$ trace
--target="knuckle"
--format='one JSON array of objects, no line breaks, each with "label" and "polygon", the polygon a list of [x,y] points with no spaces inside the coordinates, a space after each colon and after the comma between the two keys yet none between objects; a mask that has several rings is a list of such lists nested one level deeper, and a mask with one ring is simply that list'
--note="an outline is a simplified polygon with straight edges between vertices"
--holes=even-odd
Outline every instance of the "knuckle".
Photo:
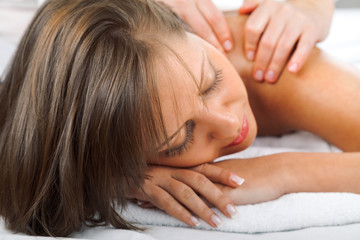
[{"label": "knuckle", "polygon": [[159,206],[162,210],[166,210],[174,208],[176,205],[174,204],[174,200],[169,194],[168,196],[164,196],[164,197],[160,199],[156,199],[157,201],[158,203],[159,201]]},{"label": "knuckle", "polygon": [[182,196],[185,200],[187,200],[191,199],[194,195],[195,194],[192,189],[191,189],[187,187],[183,187],[180,191]]},{"label": "knuckle", "polygon": [[203,175],[197,175],[195,178],[195,180],[200,187],[202,187],[208,184],[209,180]]},{"label": "knuckle", "polygon": [[255,38],[260,35],[261,29],[252,25],[248,24],[247,23],[245,27],[244,31],[245,29],[245,34],[249,37],[253,39],[254,38]]},{"label": "knuckle", "polygon": [[267,38],[264,38],[266,39],[262,39],[261,44],[263,48],[267,51],[269,51],[273,49],[274,49],[275,45],[274,41],[272,41],[271,39]]},{"label": "knuckle", "polygon": [[282,3],[279,9],[280,13],[283,14],[287,14],[293,11],[293,10],[292,6],[288,4],[284,4]]},{"label": "knuckle", "polygon": [[208,22],[211,23],[209,24],[215,28],[218,28],[216,27],[220,26],[221,23],[223,23],[223,19],[221,14],[217,12],[213,13],[208,19]]}]

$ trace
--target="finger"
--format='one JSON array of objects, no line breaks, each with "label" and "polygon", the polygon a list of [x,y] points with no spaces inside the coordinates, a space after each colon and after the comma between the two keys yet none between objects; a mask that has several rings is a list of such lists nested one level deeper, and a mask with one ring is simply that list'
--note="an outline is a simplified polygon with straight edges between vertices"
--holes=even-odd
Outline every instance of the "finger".
[{"label": "finger", "polygon": [[289,62],[288,66],[288,70],[293,73],[295,73],[299,71],[302,67],[309,56],[311,52],[315,45],[315,40],[311,34],[310,33],[304,33],[301,37],[299,41],[295,51]]},{"label": "finger", "polygon": [[216,36],[218,40],[222,45],[225,51],[229,51],[232,49],[233,45],[233,40],[231,34],[231,32],[228,26],[224,16],[220,10],[209,0],[200,0],[202,1],[198,1],[197,6],[199,10],[206,20],[212,29]]},{"label": "finger", "polygon": [[238,13],[241,14],[248,14],[254,11],[258,5],[263,1],[261,0],[246,0],[242,3],[244,4],[238,9]]},{"label": "finger", "polygon": [[245,44],[245,50],[246,56],[248,60],[253,61],[255,58],[255,54],[257,47],[259,41],[262,34],[263,33],[270,18],[269,12],[261,5],[250,15],[246,23],[244,28]]},{"label": "finger", "polygon": [[222,52],[224,52],[224,50],[214,33],[212,29],[208,23],[204,18],[197,8],[190,8],[187,14],[183,16],[184,20],[194,29],[195,33],[215,47]]},{"label": "finger", "polygon": [[[229,217],[236,215],[236,210],[231,200],[217,188],[215,184],[211,182],[208,178],[201,174],[196,173],[195,175],[193,171],[184,171],[182,174],[176,173],[172,176],[176,179],[190,187],[221,211],[225,215]],[[208,222],[212,220],[213,217],[207,209],[202,206],[195,206],[191,204],[191,200],[184,199],[182,200],[188,202],[189,206],[191,205],[191,210],[196,212],[200,217]],[[189,194],[188,193],[188,199],[194,197]],[[200,204],[199,202],[196,203]]]},{"label": "finger", "polygon": [[288,60],[291,53],[299,38],[300,34],[300,30],[295,28],[291,27],[288,25],[284,31],[278,42],[278,44],[273,57],[265,75],[265,80],[270,83],[275,83],[283,70],[284,65],[285,65]]},{"label": "finger", "polygon": [[265,71],[268,67],[273,56],[275,50],[277,46],[278,41],[285,27],[284,21],[280,18],[275,17],[270,20],[269,24],[264,33],[260,41],[257,52],[255,61],[253,74],[255,79],[258,81],[262,81],[265,76]]},{"label": "finger", "polygon": [[[187,208],[213,227],[218,227],[223,223],[220,219],[200,197],[196,194],[192,188],[193,186],[189,187],[186,182],[181,180],[179,181],[169,181],[166,185],[162,186],[167,191],[178,201],[182,203]],[[222,192],[219,189],[217,190]],[[172,190],[176,189],[176,191]]]},{"label": "finger", "polygon": [[210,164],[202,164],[198,166],[197,166],[191,169],[197,172],[202,174],[212,181],[212,182],[221,183],[225,185],[233,187],[237,187],[243,184],[245,180],[236,174],[230,171],[214,165]]},{"label": "finger", "polygon": [[149,191],[148,196],[152,204],[166,212],[170,215],[191,226],[198,226],[201,222],[194,216],[182,205],[176,200],[166,191],[160,187],[153,185],[151,186],[153,186],[151,191]]}]

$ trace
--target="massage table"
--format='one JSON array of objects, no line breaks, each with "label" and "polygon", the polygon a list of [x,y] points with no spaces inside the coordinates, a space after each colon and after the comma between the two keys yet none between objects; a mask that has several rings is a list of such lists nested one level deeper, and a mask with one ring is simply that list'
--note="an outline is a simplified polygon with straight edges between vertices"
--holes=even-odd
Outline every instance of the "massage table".
[{"label": "massage table", "polygon": [[[109,227],[84,228],[65,239],[149,239],[158,240],[203,239],[214,240],[225,239],[229,240],[236,239],[250,240],[287,239],[297,240],[304,239],[360,239],[360,195],[354,194],[349,194],[343,197],[342,193],[329,193],[328,195],[321,193],[309,195],[305,194],[284,196],[281,199],[259,205],[239,207],[238,219],[229,220],[218,230],[208,228],[204,222],[200,228],[192,228],[184,226],[176,220],[168,216],[159,210],[152,210],[148,212],[133,205],[129,207],[129,212],[123,213],[130,219],[139,219],[139,226],[146,229],[141,232],[117,229]],[[328,39],[317,45],[336,58],[360,68],[360,9],[336,9],[332,26]],[[37,7],[36,1],[24,1],[17,3],[0,0],[0,74],[2,74],[15,50],[21,36]],[[278,152],[295,151],[339,152],[340,150],[316,136],[306,132],[299,132],[277,137],[259,137],[249,149],[239,153],[239,157],[246,157]],[[36,239],[52,239],[49,237],[32,237],[20,233],[15,234],[5,229],[3,221],[0,219],[0,239],[8,239],[12,240],[19,239],[29,240]],[[224,11],[233,9],[238,3],[233,4],[231,0],[223,1],[216,0],[216,4]],[[288,213],[292,211],[298,214],[292,218]],[[283,204],[277,203],[287,203],[287,207],[282,208]],[[316,207],[323,207],[323,212]],[[313,212],[305,211],[313,208]],[[303,207],[300,203],[304,203]]]}]

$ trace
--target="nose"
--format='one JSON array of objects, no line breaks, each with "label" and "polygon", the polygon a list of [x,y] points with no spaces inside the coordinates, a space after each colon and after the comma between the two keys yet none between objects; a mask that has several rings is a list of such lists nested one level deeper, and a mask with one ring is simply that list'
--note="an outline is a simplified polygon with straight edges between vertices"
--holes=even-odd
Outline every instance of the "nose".
[{"label": "nose", "polygon": [[209,128],[209,133],[212,138],[221,139],[229,139],[234,138],[238,135],[241,128],[241,124],[237,112],[224,106],[217,107],[207,108],[204,120],[207,124]]}]

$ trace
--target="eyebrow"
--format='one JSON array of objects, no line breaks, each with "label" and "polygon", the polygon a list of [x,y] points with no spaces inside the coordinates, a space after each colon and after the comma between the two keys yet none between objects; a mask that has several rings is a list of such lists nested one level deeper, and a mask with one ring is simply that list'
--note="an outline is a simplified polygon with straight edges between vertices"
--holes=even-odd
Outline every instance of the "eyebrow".
[{"label": "eyebrow", "polygon": [[[205,57],[206,55],[206,59],[209,61],[208,57],[205,50],[204,49],[202,56],[201,71],[200,80],[199,89],[200,89],[204,81],[205,76],[204,71],[205,67]],[[158,149],[160,149],[167,144],[177,136],[186,125],[186,122],[185,122],[169,137],[168,137],[166,141],[159,146]],[[175,146],[172,148],[168,150],[175,149],[179,146]],[[180,146],[185,143],[186,139],[179,145]],[[193,74],[189,74],[192,76],[193,76]]]}]

